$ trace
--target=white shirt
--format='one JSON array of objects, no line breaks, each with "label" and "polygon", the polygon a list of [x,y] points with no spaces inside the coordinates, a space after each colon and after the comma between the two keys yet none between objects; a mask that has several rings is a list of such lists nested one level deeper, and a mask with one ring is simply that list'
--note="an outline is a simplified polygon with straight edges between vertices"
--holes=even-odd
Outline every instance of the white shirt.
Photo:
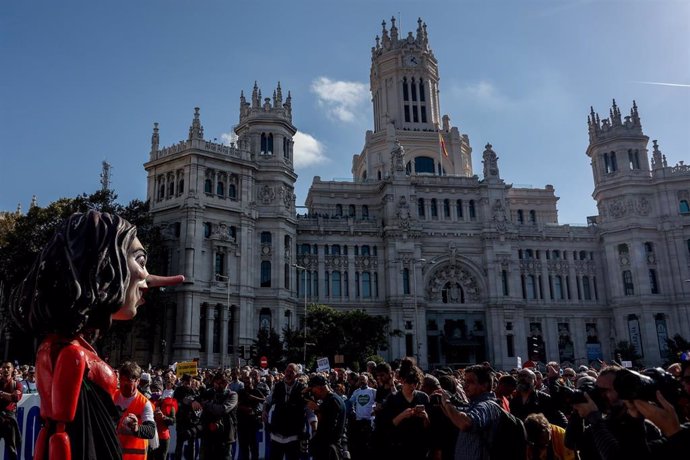
[{"label": "white shirt", "polygon": [[349,400],[352,402],[356,417],[357,420],[371,420],[376,396],[376,390],[372,388],[368,387],[363,389],[359,388],[355,390]]},{"label": "white shirt", "polygon": [[[151,401],[147,401],[143,409],[141,414],[135,414],[139,420],[138,421],[139,424],[148,421],[154,422],[154,414],[152,406],[150,402]],[[136,394],[128,398],[126,398],[119,392],[114,401],[115,405],[117,406],[121,413],[124,413],[133,401]]]}]

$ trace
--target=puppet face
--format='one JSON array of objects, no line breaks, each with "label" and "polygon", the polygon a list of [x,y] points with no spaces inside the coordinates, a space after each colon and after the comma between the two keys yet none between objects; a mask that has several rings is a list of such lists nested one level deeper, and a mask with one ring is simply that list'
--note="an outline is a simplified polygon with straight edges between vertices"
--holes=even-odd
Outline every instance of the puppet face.
[{"label": "puppet face", "polygon": [[138,306],[144,303],[143,295],[147,291],[148,287],[146,280],[149,274],[146,268],[147,254],[138,238],[135,238],[130,246],[127,256],[128,269],[130,274],[130,280],[128,285],[124,304],[112,317],[113,320],[128,320],[133,318],[136,314]]}]

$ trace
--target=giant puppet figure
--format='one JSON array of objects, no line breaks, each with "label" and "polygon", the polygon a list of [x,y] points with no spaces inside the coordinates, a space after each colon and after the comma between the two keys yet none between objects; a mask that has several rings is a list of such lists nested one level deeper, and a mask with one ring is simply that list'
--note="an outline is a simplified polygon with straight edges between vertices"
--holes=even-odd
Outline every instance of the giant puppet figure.
[{"label": "giant puppet figure", "polygon": [[112,320],[128,320],[134,317],[139,306],[144,303],[143,296],[148,288],[178,284],[184,280],[184,276],[163,277],[149,274],[146,268],[147,254],[136,235],[136,227],[118,216],[92,211],[73,215],[66,220],[40,254],[23,282],[12,294],[12,317],[23,330],[44,338],[37,351],[38,390],[41,398],[41,415],[44,425],[38,437],[35,452],[35,459],[94,459],[102,460],[122,457],[116,433],[116,424],[120,416],[112,401],[118,382],[113,369],[99,357],[92,344],[99,333],[108,329]]}]

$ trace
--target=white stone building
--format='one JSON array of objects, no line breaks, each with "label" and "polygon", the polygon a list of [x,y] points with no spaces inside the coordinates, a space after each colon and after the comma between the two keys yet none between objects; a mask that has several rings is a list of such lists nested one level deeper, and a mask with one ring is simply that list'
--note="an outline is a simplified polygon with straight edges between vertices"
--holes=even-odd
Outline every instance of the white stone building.
[{"label": "white stone building", "polygon": [[282,99],[280,84],[270,98],[263,99],[256,83],[249,103],[242,94],[236,144],[229,147],[204,140],[198,108],[186,140],[166,148],[159,147],[158,126],[154,128],[148,171],[148,195],[155,222],[163,227],[169,247],[169,271],[187,276],[155,335],[167,342],[166,362],[200,358],[202,364],[219,365],[233,363],[241,346],[248,347],[261,327],[300,327],[305,291],[308,301],[345,309],[358,308],[390,318],[392,335],[386,358],[416,355],[423,367],[465,364],[488,360],[500,368],[515,367],[517,358],[566,361],[579,365],[600,358],[609,359],[618,340],[632,343],[648,366],[665,361],[665,337],[690,335],[690,268],[690,166],[668,166],[655,141],[649,164],[648,137],[643,133],[636,105],[625,118],[614,103],[606,120],[592,110],[589,116],[590,157],[599,216],[590,217],[588,226],[558,225],[555,188],[519,188],[505,182],[491,144],[483,148],[481,177],[474,173],[469,138],[439,113],[438,64],[429,45],[426,25],[419,21],[417,31],[401,38],[394,19],[372,46],[370,79],[374,129],[366,132],[362,153],[353,157],[351,182],[314,179],[306,201],[307,212],[298,214],[295,206],[291,98]]}]

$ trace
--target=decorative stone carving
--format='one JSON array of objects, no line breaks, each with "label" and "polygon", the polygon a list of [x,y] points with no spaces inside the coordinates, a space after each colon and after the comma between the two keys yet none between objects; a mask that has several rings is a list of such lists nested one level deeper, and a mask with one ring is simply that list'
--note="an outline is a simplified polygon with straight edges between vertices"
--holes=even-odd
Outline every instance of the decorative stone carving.
[{"label": "decorative stone carving", "polygon": [[466,301],[472,302],[476,302],[480,301],[480,289],[476,280],[467,269],[459,266],[455,267],[448,266],[436,272],[427,289],[427,297],[432,300],[439,300],[443,289],[449,282],[452,287],[456,283],[461,286],[466,296]]},{"label": "decorative stone carving", "polygon": [[258,197],[260,201],[264,204],[270,204],[275,198],[275,190],[267,185],[265,185],[258,191]]},{"label": "decorative stone carving", "polygon": [[395,172],[400,172],[404,173],[405,169],[404,164],[404,149],[398,140],[396,139],[395,143],[395,147],[391,153],[391,169]]},{"label": "decorative stone carving", "polygon": [[409,205],[405,196],[401,196],[398,205],[397,215],[398,219],[398,225],[402,228],[406,229],[409,228],[411,216],[410,212]]},{"label": "decorative stone carving", "polygon": [[651,205],[649,201],[646,197],[642,196],[643,197],[629,198],[620,198],[611,200],[608,204],[605,209],[610,217],[615,218],[621,218],[629,215],[646,216],[650,214],[651,210]]},{"label": "decorative stone carving", "polygon": [[492,219],[498,231],[503,232],[507,231],[507,220],[506,211],[502,201],[503,200],[497,199],[494,204],[493,209],[493,215]]}]

